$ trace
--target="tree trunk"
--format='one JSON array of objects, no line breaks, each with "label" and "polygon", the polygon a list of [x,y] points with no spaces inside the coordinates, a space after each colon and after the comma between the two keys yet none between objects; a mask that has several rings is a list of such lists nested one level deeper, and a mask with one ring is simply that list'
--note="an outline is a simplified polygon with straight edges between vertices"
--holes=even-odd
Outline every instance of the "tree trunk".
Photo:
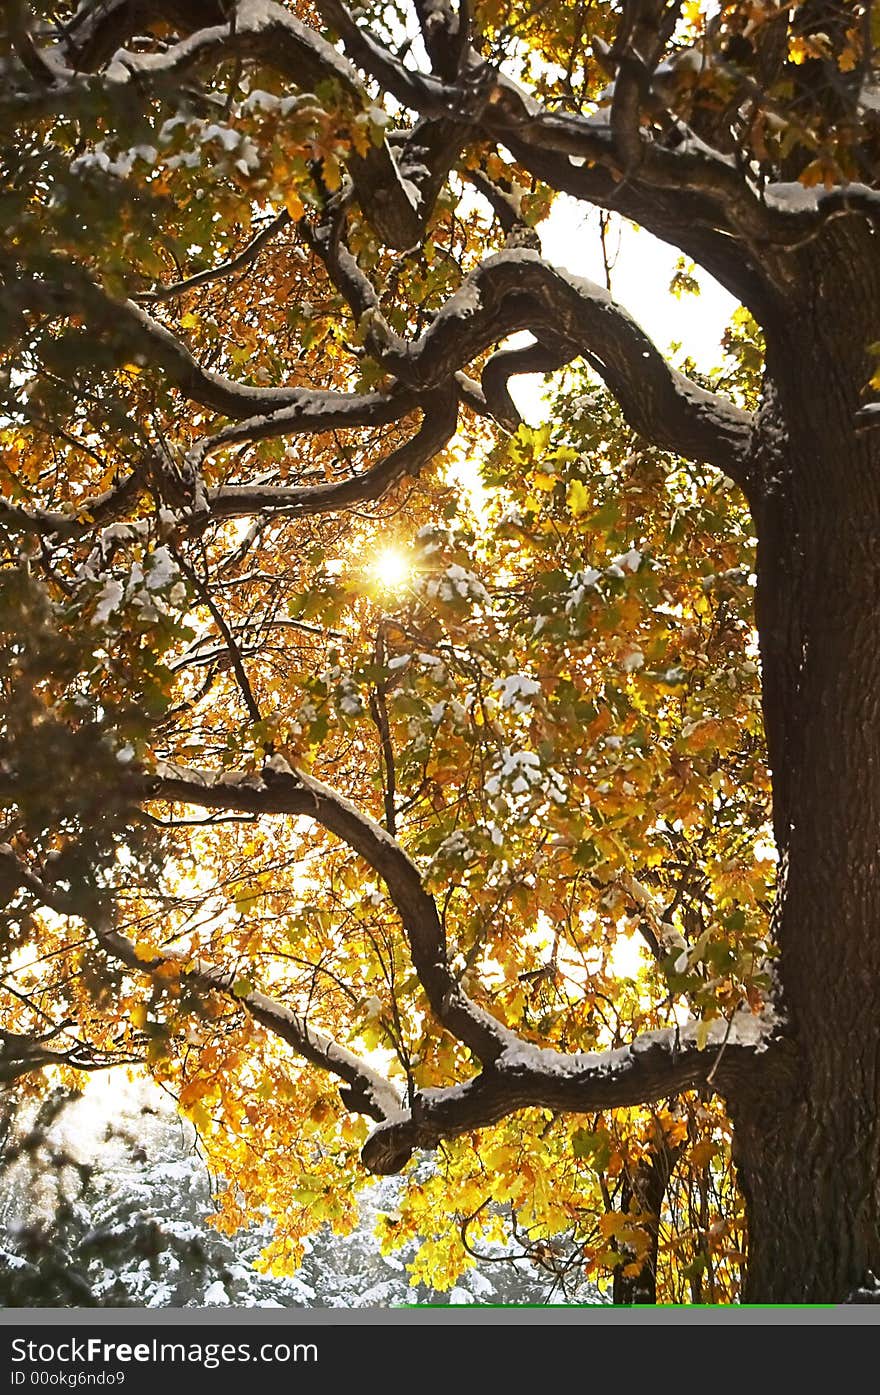
[{"label": "tree trunk", "polygon": [[768,332],[768,376],[757,471],[764,485],[754,513],[759,544],[756,612],[762,652],[765,718],[774,794],[774,826],[780,862],[775,923],[782,1001],[789,1041],[780,1052],[768,1052],[764,1070],[729,1101],[736,1132],[735,1155],[748,1210],[749,1260],[744,1302],[840,1302],[873,1271],[880,1274],[880,431],[857,433],[854,420],[871,367],[866,346],[880,338],[880,264],[870,227],[858,218],[837,223],[819,248],[805,250],[800,297],[784,321]]},{"label": "tree trunk", "polygon": [[[657,1265],[663,1204],[671,1176],[681,1148],[668,1146],[658,1122],[656,1148],[644,1158],[632,1178],[624,1175],[620,1208],[624,1214],[630,1214],[648,1234],[650,1246],[639,1262],[634,1252],[625,1245],[621,1245],[621,1259],[613,1275],[612,1300],[615,1306],[652,1305],[657,1303]],[[638,1262],[637,1272],[625,1273],[626,1268],[634,1268]]]}]

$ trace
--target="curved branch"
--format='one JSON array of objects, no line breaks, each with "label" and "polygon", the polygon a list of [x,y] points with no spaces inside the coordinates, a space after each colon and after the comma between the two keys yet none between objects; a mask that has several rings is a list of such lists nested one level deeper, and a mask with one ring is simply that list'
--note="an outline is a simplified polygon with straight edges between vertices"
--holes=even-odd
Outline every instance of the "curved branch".
[{"label": "curved branch", "polygon": [[[162,492],[173,494],[176,511],[163,519],[165,529],[197,532],[217,520],[269,514],[306,517],[381,499],[388,489],[408,474],[415,477],[446,446],[456,430],[461,386],[455,382],[417,396],[406,389],[395,396],[352,396],[351,411],[306,412],[301,404],[269,416],[247,420],[201,442],[188,458],[186,474],[170,476],[171,463],[156,471]],[[398,419],[415,408],[421,408],[424,418],[415,434],[363,472],[337,481],[297,486],[264,484],[223,486],[205,489],[198,478],[199,467],[209,454],[231,444],[258,440],[269,436],[290,435],[385,424]],[[73,514],[23,508],[0,498],[0,523],[22,533],[45,537],[77,538],[118,517],[144,484],[139,472],[104,494],[84,501]]]},{"label": "curved branch", "polygon": [[[751,415],[721,396],[703,389],[670,366],[638,324],[597,284],[554,269],[532,250],[502,251],[483,262],[467,279],[462,288],[446,302],[425,334],[402,354],[390,347],[384,361],[403,380],[425,386],[450,374],[489,345],[518,330],[529,330],[550,344],[553,354],[564,347],[570,358],[583,354],[604,378],[630,425],[651,443],[690,458],[708,461],[724,471],[748,493],[751,485],[747,461],[753,423]],[[489,368],[488,390],[504,385],[509,359]]]},{"label": "curved branch", "polygon": [[[650,1103],[711,1082],[722,1093],[735,1089],[737,1082],[760,1065],[762,1054],[776,1048],[771,1038],[777,1022],[772,1012],[763,1020],[745,1009],[738,1014],[731,1028],[722,1018],[711,1027],[705,1050],[696,1047],[696,1025],[642,1034],[629,1046],[608,1052],[567,1054],[514,1041],[491,1067],[464,1084],[447,1089],[419,1091],[407,1116],[378,1125],[364,1146],[361,1156],[369,1170],[381,1174],[400,1172],[416,1149],[433,1149],[441,1141],[496,1122],[517,1110],[529,1107],[581,1113]],[[718,1048],[726,1035],[727,1041],[717,1070]]]},{"label": "curved branch", "polygon": [[644,1034],[628,1047],[608,1052],[567,1054],[534,1046],[482,1010],[463,993],[449,969],[444,932],[433,899],[426,892],[416,865],[388,832],[323,783],[291,769],[275,756],[258,776],[223,776],[162,766],[147,787],[153,797],[214,808],[233,808],[258,813],[302,814],[313,818],[359,853],[385,883],[404,924],[413,963],[437,1019],[480,1057],[483,1069],[475,1078],[447,1089],[418,1091],[410,1110],[382,1121],[361,1153],[365,1164],[376,1173],[399,1172],[417,1148],[434,1148],[439,1141],[490,1124],[521,1108],[536,1107],[581,1112],[650,1102],[698,1085],[715,1084],[723,1093],[734,1087],[765,1051],[776,1048],[780,1020],[771,1005],[759,1016],[741,1008],[730,1023],[722,1019],[710,1025],[701,1051],[696,1042],[704,1023]]},{"label": "curved branch", "polygon": [[[377,1070],[288,1007],[257,991],[237,992],[240,981],[237,971],[226,971],[177,951],[168,951],[144,960],[132,940],[108,925],[106,912],[82,905],[73,894],[47,885],[21,863],[9,845],[0,844],[0,865],[6,878],[31,892],[40,902],[61,915],[77,917],[88,922],[103,949],[135,973],[150,975],[170,965],[179,966],[189,987],[207,993],[222,993],[313,1064],[345,1081],[343,1097],[349,1107],[378,1121],[395,1120],[401,1113],[401,1098],[396,1088]],[[47,1061],[38,1060],[27,1069],[62,1063],[58,1059]],[[3,1077],[3,1054],[0,1048],[0,1081]],[[78,1062],[64,1061],[81,1069],[91,1068]],[[2,1049],[4,1034],[0,1035]]]},{"label": "curved branch", "polygon": [[[338,481],[290,487],[271,485],[232,485],[204,491],[201,504],[197,503],[190,521],[192,525],[217,519],[239,517],[259,513],[280,513],[297,516],[311,516],[379,499],[406,474],[416,476],[437,453],[444,448],[456,430],[458,415],[458,392],[447,386],[425,394],[421,405],[424,415],[418,431],[408,440],[363,472]],[[271,418],[262,434],[284,434],[284,421]],[[230,442],[231,436],[222,441],[214,437],[213,449]],[[243,434],[236,439],[257,439]]]},{"label": "curved branch", "polygon": [[496,420],[511,430],[516,430],[522,420],[508,388],[509,380],[515,376],[530,374],[545,374],[558,371],[578,355],[575,350],[563,344],[551,344],[539,341],[516,349],[502,350],[492,355],[483,368],[481,383],[487,406]]},{"label": "curved branch", "polygon": [[[462,992],[448,965],[444,932],[433,898],[425,891],[418,869],[396,840],[384,829],[321,781],[294,771],[277,755],[256,775],[218,775],[164,764],[144,780],[144,797],[211,808],[231,808],[256,814],[294,814],[313,818],[359,853],[384,881],[406,931],[412,960],[436,1017],[482,1060],[482,1073],[455,1087],[417,1091],[407,1112],[395,1087],[372,1067],[289,1008],[253,991],[240,993],[238,975],[170,950],[145,960],[130,939],[102,922],[107,917],[76,904],[73,894],[48,887],[18,861],[9,845],[0,845],[7,883],[26,888],[56,912],[89,920],[103,948],[134,972],[151,974],[170,964],[179,964],[194,988],[226,994],[313,1064],[346,1081],[345,1103],[379,1122],[361,1153],[366,1166],[376,1173],[399,1172],[417,1148],[434,1148],[440,1141],[493,1123],[521,1108],[534,1107],[581,1112],[647,1103],[702,1084],[729,1093],[753,1072],[764,1053],[787,1050],[780,1019],[770,1004],[761,1016],[741,1007],[730,1022],[698,1023],[640,1035],[630,1046],[604,1052],[564,1053],[530,1044],[479,1008]],[[697,1031],[706,1033],[699,1049]]]},{"label": "curved branch", "polygon": [[401,1099],[395,1087],[377,1070],[292,1009],[257,991],[236,992],[240,977],[235,970],[225,971],[199,960],[191,961],[181,954],[169,952],[144,962],[138,955],[133,942],[126,936],[110,929],[95,931],[103,948],[134,972],[151,974],[169,964],[180,964],[189,987],[206,992],[217,992],[229,997],[269,1030],[311,1063],[341,1079],[347,1087],[342,1097],[353,1111],[364,1113],[378,1121],[393,1120],[400,1114]]},{"label": "curved branch", "polygon": [[448,959],[445,935],[434,900],[424,887],[418,868],[397,841],[381,826],[324,783],[301,772],[295,772],[277,755],[268,762],[260,775],[229,777],[164,765],[148,783],[144,792],[151,798],[211,808],[234,809],[252,813],[305,815],[315,820],[357,852],[382,879],[404,926],[412,962],[435,1017],[483,1062],[497,1061],[505,1046],[505,1029],[467,997],[454,977]]},{"label": "curved branch", "polygon": [[[262,388],[244,384],[202,367],[180,338],[133,300],[116,300],[77,266],[58,267],[58,276],[51,282],[35,277],[17,277],[11,265],[3,295],[10,327],[15,313],[30,309],[57,317],[77,315],[117,345],[121,353],[158,369],[189,399],[236,420],[287,411],[286,431],[343,429],[348,424],[355,426],[386,423],[401,416],[398,401],[388,394],[363,394],[301,388]],[[411,396],[401,410],[410,410]],[[257,429],[252,421],[247,429]]]},{"label": "curved branch", "polygon": [[152,0],[85,0],[68,23],[63,48],[73,68],[78,71],[93,72],[133,35],[146,27],[157,14],[170,21],[184,22],[192,30],[223,23],[224,15],[220,0],[175,0],[173,13],[170,4],[166,13]]}]

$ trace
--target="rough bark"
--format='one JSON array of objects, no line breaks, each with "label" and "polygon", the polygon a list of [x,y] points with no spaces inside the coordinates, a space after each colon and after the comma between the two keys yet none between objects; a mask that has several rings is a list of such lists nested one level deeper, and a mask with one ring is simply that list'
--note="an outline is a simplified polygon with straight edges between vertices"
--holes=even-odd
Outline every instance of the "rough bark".
[{"label": "rough bark", "polygon": [[736,1130],[736,1157],[747,1206],[750,1241],[745,1301],[781,1302],[840,1301],[880,1265],[880,705],[880,437],[854,427],[868,344],[876,340],[880,323],[880,274],[870,228],[850,219],[800,259],[799,287],[787,319],[768,328],[768,369],[771,379],[761,417],[763,497],[755,518],[759,540],[757,615],[763,660],[765,718],[774,791],[774,822],[780,860],[775,926],[789,1046],[729,1100]]},{"label": "rough bark", "polygon": [[[612,1299],[615,1306],[652,1305],[657,1303],[657,1269],[662,1210],[668,1186],[681,1148],[667,1144],[658,1126],[657,1150],[647,1154],[632,1176],[626,1175],[623,1180],[621,1211],[632,1214],[649,1236],[648,1250],[638,1261],[633,1251],[622,1245],[620,1263],[613,1273]],[[625,1272],[636,1262],[639,1266],[636,1273]]]}]

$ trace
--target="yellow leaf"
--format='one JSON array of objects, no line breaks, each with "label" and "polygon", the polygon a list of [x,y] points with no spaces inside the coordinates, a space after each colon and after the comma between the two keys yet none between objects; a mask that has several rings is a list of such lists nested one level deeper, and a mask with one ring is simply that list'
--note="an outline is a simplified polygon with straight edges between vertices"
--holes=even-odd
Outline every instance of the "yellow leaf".
[{"label": "yellow leaf", "polygon": [[705,1167],[715,1155],[719,1146],[710,1139],[700,1141],[695,1145],[691,1152],[691,1160],[694,1167],[699,1168]]},{"label": "yellow leaf", "polygon": [[605,1239],[618,1235],[622,1229],[626,1228],[628,1224],[627,1218],[619,1212],[609,1212],[599,1217],[598,1224],[600,1232]]},{"label": "yellow leaf", "polygon": [[131,1021],[134,1026],[141,1029],[145,1026],[147,1020],[148,1012],[147,1006],[143,1002],[135,1005],[131,1008],[129,1015]]},{"label": "yellow leaf", "polygon": [[338,190],[342,181],[342,174],[339,162],[334,155],[329,155],[324,159],[323,166],[323,175],[324,181],[331,192]]},{"label": "yellow leaf", "polygon": [[289,214],[294,221],[300,220],[304,215],[305,210],[303,203],[295,189],[287,190],[285,197],[285,205]]},{"label": "yellow leaf", "polygon": [[574,518],[581,517],[590,507],[590,494],[583,482],[579,480],[574,480],[569,483],[566,497],[567,507]]},{"label": "yellow leaf", "polygon": [[548,492],[553,490],[557,482],[557,478],[554,474],[542,471],[537,471],[532,478],[533,487],[542,492]]}]

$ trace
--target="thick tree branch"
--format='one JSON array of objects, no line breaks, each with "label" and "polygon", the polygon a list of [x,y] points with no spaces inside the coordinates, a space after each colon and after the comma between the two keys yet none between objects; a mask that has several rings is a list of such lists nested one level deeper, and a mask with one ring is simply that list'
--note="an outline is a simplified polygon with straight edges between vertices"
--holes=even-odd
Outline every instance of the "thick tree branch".
[{"label": "thick tree branch", "polygon": [[557,371],[568,364],[577,355],[568,344],[550,344],[539,342],[514,349],[501,350],[492,355],[484,367],[481,377],[481,386],[488,406],[496,421],[514,431],[521,422],[520,415],[507,386],[512,377],[527,374],[545,374]]},{"label": "thick tree branch", "polygon": [[761,1017],[741,1008],[732,1021],[711,1023],[702,1049],[697,1049],[697,1024],[644,1034],[627,1047],[600,1053],[563,1053],[534,1046],[484,1012],[462,992],[448,965],[444,931],[432,897],[426,892],[416,865],[389,833],[322,782],[293,770],[277,755],[257,774],[230,777],[165,764],[143,782],[145,798],[260,814],[308,815],[360,853],[385,883],[406,931],[412,960],[437,1018],[481,1059],[482,1073],[456,1087],[418,1091],[405,1112],[395,1087],[371,1067],[289,1008],[255,992],[238,993],[239,976],[170,950],[144,960],[132,941],[106,924],[106,912],[84,910],[71,893],[49,887],[21,864],[7,844],[0,849],[7,881],[27,889],[56,912],[90,920],[103,948],[134,972],[150,974],[169,964],[180,964],[189,984],[201,991],[225,993],[312,1063],[345,1081],[348,1106],[377,1120],[379,1125],[363,1148],[364,1163],[375,1173],[399,1172],[417,1148],[434,1148],[439,1141],[491,1124],[519,1109],[533,1107],[580,1112],[646,1103],[710,1082],[724,1093],[753,1071],[765,1051],[779,1049],[774,1039],[780,1023],[771,1007]]},{"label": "thick tree branch", "polygon": [[[241,383],[202,367],[180,338],[133,300],[118,301],[76,267],[59,267],[57,278],[17,277],[15,267],[4,268],[6,284],[1,299],[10,338],[23,331],[16,318],[29,308],[58,318],[76,315],[118,347],[121,355],[162,371],[170,383],[191,400],[236,420],[251,418],[242,429],[252,439],[275,434],[289,434],[385,424],[398,419],[414,406],[413,394],[365,394],[302,388],[261,388]],[[283,431],[273,430],[272,420],[285,423]]]},{"label": "thick tree branch", "polygon": [[511,1044],[491,1067],[464,1084],[447,1089],[425,1090],[417,1093],[407,1117],[379,1125],[365,1144],[362,1155],[365,1163],[374,1173],[399,1173],[417,1148],[432,1149],[441,1141],[496,1122],[517,1110],[530,1107],[579,1113],[650,1103],[705,1084],[718,1056],[718,1047],[727,1034],[723,1058],[712,1080],[720,1093],[735,1089],[738,1081],[760,1069],[774,1028],[772,1018],[763,1021],[746,1010],[739,1012],[731,1030],[723,1019],[713,1025],[704,1051],[696,1047],[696,1025],[642,1034],[629,1046],[611,1052],[566,1054],[524,1044],[512,1036]]},{"label": "thick tree branch", "polygon": [[414,965],[437,1018],[482,1060],[482,1074],[450,1089],[419,1091],[407,1116],[391,1118],[376,1130],[363,1151],[364,1162],[375,1172],[399,1172],[416,1148],[433,1148],[441,1140],[497,1121],[515,1110],[531,1106],[579,1112],[649,1102],[713,1080],[722,1091],[753,1066],[777,1028],[776,1014],[769,1008],[762,1018],[742,1009],[731,1024],[721,1020],[709,1028],[704,1050],[697,1049],[697,1024],[644,1035],[627,1048],[611,1052],[566,1054],[533,1046],[484,1012],[463,993],[449,969],[443,929],[432,898],[425,892],[418,869],[396,841],[385,830],[321,782],[292,770],[276,757],[259,776],[231,777],[162,766],[147,788],[154,797],[206,807],[309,815],[359,853],[384,881],[404,925]]},{"label": "thick tree branch", "polygon": [[[407,389],[394,399],[377,395],[360,399],[363,411],[337,416],[304,415],[300,405],[264,418],[251,419],[201,442],[188,459],[183,477],[167,462],[154,468],[158,490],[173,495],[173,507],[162,516],[166,532],[197,533],[218,520],[259,515],[312,516],[381,499],[389,489],[407,475],[416,476],[446,446],[457,428],[460,384],[452,382],[439,389],[428,390],[417,400]],[[228,445],[258,440],[269,436],[302,434],[358,425],[380,425],[412,409],[412,405],[421,406],[423,422],[410,438],[363,471],[336,481],[307,485],[246,484],[204,488],[197,474],[207,455]],[[120,516],[145,484],[139,473],[103,495],[85,501],[71,514],[24,508],[0,498],[0,524],[24,534],[69,539],[80,537]],[[398,410],[389,412],[392,402],[398,403]]]},{"label": "thick tree branch", "polygon": [[353,1112],[361,1112],[378,1121],[393,1120],[400,1114],[401,1100],[396,1088],[376,1069],[289,1007],[257,991],[242,993],[236,991],[240,976],[235,970],[227,971],[175,953],[167,953],[145,962],[139,957],[131,940],[115,930],[98,930],[98,938],[103,948],[134,972],[152,973],[168,964],[181,964],[188,987],[208,993],[219,993],[231,998],[254,1018],[308,1061],[345,1082],[343,1097]]},{"label": "thick tree branch", "polygon": [[[196,492],[190,523],[194,527],[212,520],[259,514],[282,513],[294,516],[311,516],[379,499],[406,474],[415,476],[446,446],[456,429],[458,417],[458,393],[448,384],[440,388],[426,391],[422,400],[423,421],[412,437],[365,470],[341,480],[301,486],[262,485],[230,485]],[[266,423],[267,429],[252,436],[243,431],[236,439],[258,439],[260,435],[286,434],[283,421],[272,418]],[[216,437],[214,448],[230,443],[233,437],[227,434],[221,442]],[[200,460],[191,462],[196,469]]]},{"label": "thick tree branch", "polygon": [[212,808],[224,808],[264,814],[290,814],[310,816],[356,851],[383,880],[404,927],[413,964],[436,1019],[485,1063],[497,1059],[504,1047],[503,1028],[463,993],[449,965],[444,931],[433,899],[425,890],[419,870],[397,841],[381,826],[323,783],[300,772],[293,772],[280,757],[273,757],[259,776],[225,777],[168,766],[160,767],[145,791],[154,798]]},{"label": "thick tree branch", "polygon": [[[753,422],[750,414],[673,370],[638,324],[598,284],[555,270],[531,250],[501,252],[485,260],[441,309],[425,334],[402,355],[390,348],[385,361],[402,379],[422,387],[447,376],[490,344],[519,330],[530,330],[540,339],[547,338],[555,355],[567,346],[570,358],[583,354],[604,378],[630,425],[654,445],[717,465],[748,492],[751,484],[746,464]],[[503,389],[509,359],[489,368],[484,387],[488,398]]]}]

